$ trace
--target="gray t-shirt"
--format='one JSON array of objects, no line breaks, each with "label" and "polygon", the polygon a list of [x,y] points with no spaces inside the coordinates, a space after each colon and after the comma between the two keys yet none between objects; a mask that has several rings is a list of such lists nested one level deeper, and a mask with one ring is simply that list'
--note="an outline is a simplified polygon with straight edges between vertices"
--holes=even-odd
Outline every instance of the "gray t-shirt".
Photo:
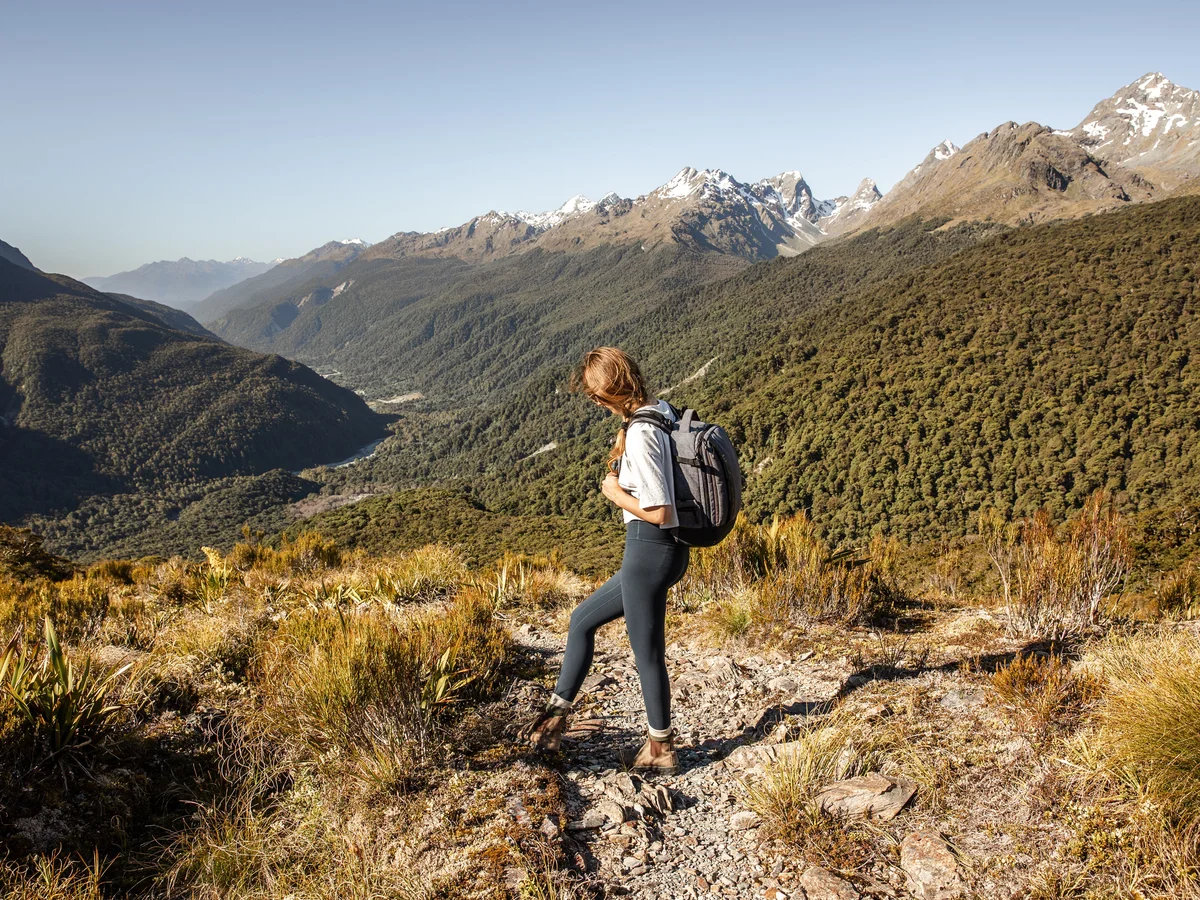
[{"label": "gray t-shirt", "polygon": [[[670,506],[668,519],[659,527],[666,529],[678,526],[678,518],[675,507],[674,485],[670,439],[662,429],[646,422],[636,422],[629,425],[626,432],[625,451],[621,459],[618,484],[634,496],[642,508]],[[639,409],[658,410],[671,421],[676,421],[667,401],[659,399],[657,405],[649,404]],[[623,522],[628,523],[640,518],[623,509]]]}]

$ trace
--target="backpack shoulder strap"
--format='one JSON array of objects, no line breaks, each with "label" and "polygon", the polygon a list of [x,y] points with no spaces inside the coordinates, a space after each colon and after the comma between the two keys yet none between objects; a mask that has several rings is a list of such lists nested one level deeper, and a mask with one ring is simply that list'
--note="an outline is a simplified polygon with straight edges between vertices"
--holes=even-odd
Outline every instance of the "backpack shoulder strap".
[{"label": "backpack shoulder strap", "polygon": [[627,429],[628,426],[636,422],[645,422],[654,426],[664,431],[669,435],[672,430],[672,424],[663,413],[655,410],[641,410],[633,414],[628,422],[623,424],[623,428]]}]

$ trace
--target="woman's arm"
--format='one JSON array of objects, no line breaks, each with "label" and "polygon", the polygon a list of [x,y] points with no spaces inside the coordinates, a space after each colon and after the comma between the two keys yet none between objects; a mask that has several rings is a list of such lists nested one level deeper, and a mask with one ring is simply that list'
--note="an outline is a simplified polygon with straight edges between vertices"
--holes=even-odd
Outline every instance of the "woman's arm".
[{"label": "woman's arm", "polygon": [[617,474],[609,472],[602,485],[602,491],[605,497],[622,509],[649,523],[661,526],[667,521],[670,515],[671,507],[666,505],[649,507],[644,509],[640,506],[636,498],[619,485]]}]

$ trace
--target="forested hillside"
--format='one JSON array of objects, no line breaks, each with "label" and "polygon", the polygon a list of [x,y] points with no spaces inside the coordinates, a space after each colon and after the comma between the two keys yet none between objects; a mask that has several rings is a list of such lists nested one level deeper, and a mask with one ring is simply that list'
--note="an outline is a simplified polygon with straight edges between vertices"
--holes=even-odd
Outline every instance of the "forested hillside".
[{"label": "forested hillside", "polygon": [[[168,327],[158,305],[102,294],[66,277],[45,275],[0,262],[0,521],[19,522],[31,515],[56,517],[87,506],[86,499],[98,495],[150,495],[156,503],[190,492],[203,480],[248,476],[338,459],[383,434],[383,421],[354,394],[285,359],[234,348],[213,338]],[[129,527],[146,529],[157,523],[131,508]],[[92,533],[88,539],[102,542],[103,535]]]},{"label": "forested hillside", "polygon": [[645,252],[636,244],[568,253],[552,253],[536,249],[518,256],[474,267],[460,260],[413,257],[361,259],[333,275],[289,287],[274,302],[234,311],[209,326],[222,337],[239,345],[286,354],[324,371],[338,371],[339,382],[365,391],[369,397],[383,400],[415,391],[446,401],[502,396],[548,362],[560,363],[582,352],[598,333],[616,328],[647,313],[673,292],[731,275],[747,265],[744,259],[671,245]]},{"label": "forested hillside", "polygon": [[[1196,270],[1200,263],[1200,200],[1180,199],[1085,219],[999,233],[980,242],[978,231],[929,232],[916,225],[816,249],[800,258],[759,265],[721,284],[678,295],[633,323],[593,334],[594,343],[617,342],[641,358],[661,389],[715,356],[705,375],[669,394],[727,425],[742,448],[749,514],[757,519],[807,508],[822,530],[837,539],[884,530],[908,538],[936,538],[970,529],[978,509],[991,504],[1020,515],[1045,505],[1058,514],[1078,506],[1091,491],[1105,486],[1126,511],[1192,503],[1200,492],[1200,404],[1194,357],[1198,347]],[[398,449],[357,470],[334,475],[331,486],[344,491],[359,477],[450,479],[473,484],[481,501],[496,511],[609,515],[597,492],[604,450],[614,425],[564,389],[567,366],[547,370],[504,403],[472,416],[413,411],[405,417]],[[556,448],[524,459],[553,440]]]}]

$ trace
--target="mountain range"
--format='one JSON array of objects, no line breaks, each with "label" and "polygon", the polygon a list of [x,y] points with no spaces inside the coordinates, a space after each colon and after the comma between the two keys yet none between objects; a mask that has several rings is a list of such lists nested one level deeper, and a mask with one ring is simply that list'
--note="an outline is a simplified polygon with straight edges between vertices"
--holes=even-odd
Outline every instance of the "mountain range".
[{"label": "mountain range", "polygon": [[102,292],[127,294],[162,303],[182,309],[188,309],[222,288],[226,288],[267,271],[284,260],[280,259],[267,263],[259,262],[243,257],[224,262],[213,260],[195,260],[185,257],[174,261],[159,261],[146,264],[134,270],[122,272],[109,276],[92,276],[81,279],[86,284]]}]

